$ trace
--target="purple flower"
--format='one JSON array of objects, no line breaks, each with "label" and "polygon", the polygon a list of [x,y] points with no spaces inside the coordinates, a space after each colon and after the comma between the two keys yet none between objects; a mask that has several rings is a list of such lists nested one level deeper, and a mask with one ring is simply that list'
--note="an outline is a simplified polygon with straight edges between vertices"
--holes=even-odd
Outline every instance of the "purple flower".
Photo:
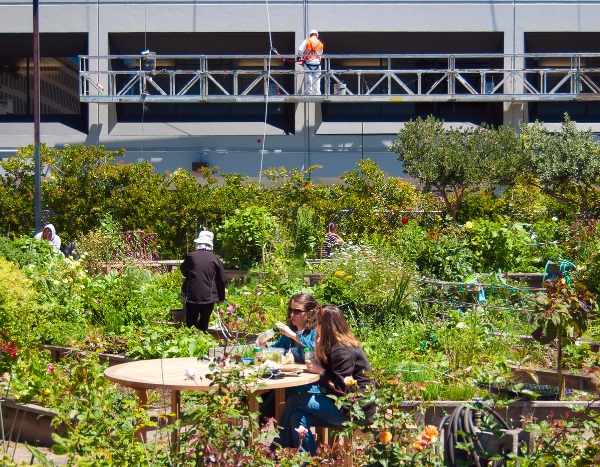
[{"label": "purple flower", "polygon": [[53,373],[55,369],[55,367],[51,363],[47,365],[47,371],[51,373]]}]

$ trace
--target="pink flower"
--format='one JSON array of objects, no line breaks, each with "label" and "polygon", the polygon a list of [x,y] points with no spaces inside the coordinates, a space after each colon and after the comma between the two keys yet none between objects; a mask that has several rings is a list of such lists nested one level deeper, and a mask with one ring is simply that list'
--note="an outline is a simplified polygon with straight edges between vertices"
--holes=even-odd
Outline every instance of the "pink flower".
[{"label": "pink flower", "polygon": [[51,363],[47,365],[47,371],[51,373],[53,373],[55,369],[55,367]]},{"label": "pink flower", "polygon": [[228,313],[232,314],[234,313],[234,309],[233,305],[228,305],[227,310]]}]

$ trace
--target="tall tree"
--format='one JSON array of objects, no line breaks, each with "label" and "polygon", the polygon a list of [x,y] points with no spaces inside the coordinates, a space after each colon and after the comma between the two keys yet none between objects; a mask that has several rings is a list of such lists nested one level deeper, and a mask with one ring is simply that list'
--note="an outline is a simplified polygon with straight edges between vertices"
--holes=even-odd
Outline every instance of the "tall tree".
[{"label": "tall tree", "polygon": [[489,186],[510,184],[519,171],[520,152],[520,144],[516,133],[512,127],[503,127],[499,129],[484,126],[472,128],[455,128],[445,129],[443,121],[430,116],[424,120],[418,118],[405,124],[398,134],[389,150],[399,154],[398,158],[404,165],[404,172],[424,184],[424,190],[436,190],[442,198],[449,214],[455,221],[458,208],[466,193],[479,189],[485,185]]},{"label": "tall tree", "polygon": [[578,130],[575,122],[565,113],[560,132],[551,132],[544,124],[537,121],[531,126],[523,125],[521,136],[526,152],[527,162],[526,167],[532,184],[538,187],[546,194],[571,206],[573,210],[578,211],[583,215],[588,215],[593,199],[598,196],[600,185],[600,147],[595,141],[591,129],[586,131]]}]

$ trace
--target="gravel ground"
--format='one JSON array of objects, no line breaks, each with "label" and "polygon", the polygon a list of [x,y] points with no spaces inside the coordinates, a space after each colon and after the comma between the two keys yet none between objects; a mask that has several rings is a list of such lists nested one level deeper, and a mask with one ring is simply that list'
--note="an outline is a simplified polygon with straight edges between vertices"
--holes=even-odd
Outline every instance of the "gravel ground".
[{"label": "gravel ground", "polygon": [[[8,446],[3,446],[3,450],[6,455],[15,462],[24,465],[30,465],[32,459],[32,455],[26,448],[24,443],[18,443],[16,444],[11,442]],[[41,452],[46,455],[46,458],[57,466],[64,466],[67,462],[67,455],[58,456],[52,453],[51,449],[44,447],[37,447]],[[0,466],[2,463],[2,459],[0,459]],[[37,463],[35,458],[33,464]]]}]

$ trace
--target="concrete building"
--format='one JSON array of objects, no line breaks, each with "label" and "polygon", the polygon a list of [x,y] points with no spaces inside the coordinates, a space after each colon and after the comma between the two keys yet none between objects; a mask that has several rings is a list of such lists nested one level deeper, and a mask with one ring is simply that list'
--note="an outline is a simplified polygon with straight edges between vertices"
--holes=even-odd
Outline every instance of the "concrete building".
[{"label": "concrete building", "polygon": [[[324,182],[334,180],[362,159],[374,159],[389,175],[402,176],[402,166],[387,148],[405,120],[432,114],[452,125],[505,124],[539,120],[558,125],[567,111],[581,127],[600,131],[600,72],[600,1],[472,0],[393,1],[389,0],[235,0],[125,1],[41,0],[40,7],[42,142],[54,147],[78,143],[126,149],[126,162],[148,160],[159,170],[191,169],[200,163],[216,166],[223,172],[240,172],[256,178],[261,167],[303,168],[322,165],[313,175]],[[0,155],[11,155],[17,147],[33,143],[32,92],[32,3],[26,0],[0,0]],[[302,65],[284,61],[270,52],[271,46],[287,57],[293,56],[309,29],[318,29],[331,68],[340,71],[323,81],[325,96],[293,98],[302,94]],[[146,81],[148,100],[127,102],[127,97],[139,93],[134,86],[121,95],[113,88],[111,99],[98,103],[94,98],[112,86],[124,90],[128,75],[117,76],[109,87],[109,71],[139,70],[142,49],[157,53],[153,82]],[[202,94],[201,88],[229,91],[226,100],[176,100],[161,95],[157,87],[181,92],[186,82],[181,75],[168,75],[175,69],[191,75],[199,69],[198,55],[211,56],[208,67],[221,75],[205,76],[189,87],[191,93]],[[245,96],[236,89],[248,89],[256,76],[242,74],[270,55],[269,70],[281,74],[281,88],[269,82],[271,99],[263,99],[261,87]],[[416,78],[388,76],[380,79],[388,69],[412,69]],[[517,68],[530,70],[525,80],[502,80]],[[452,74],[451,67],[478,70],[474,79]],[[333,77],[347,77],[347,95],[334,95],[341,89]],[[97,57],[130,54],[138,57],[109,60]],[[278,98],[284,88],[290,90],[292,97]],[[81,70],[79,55],[90,56]],[[468,96],[451,94],[460,88]],[[448,54],[458,55],[450,65]],[[565,73],[548,78],[557,69]],[[89,74],[82,82],[80,70]]]}]

